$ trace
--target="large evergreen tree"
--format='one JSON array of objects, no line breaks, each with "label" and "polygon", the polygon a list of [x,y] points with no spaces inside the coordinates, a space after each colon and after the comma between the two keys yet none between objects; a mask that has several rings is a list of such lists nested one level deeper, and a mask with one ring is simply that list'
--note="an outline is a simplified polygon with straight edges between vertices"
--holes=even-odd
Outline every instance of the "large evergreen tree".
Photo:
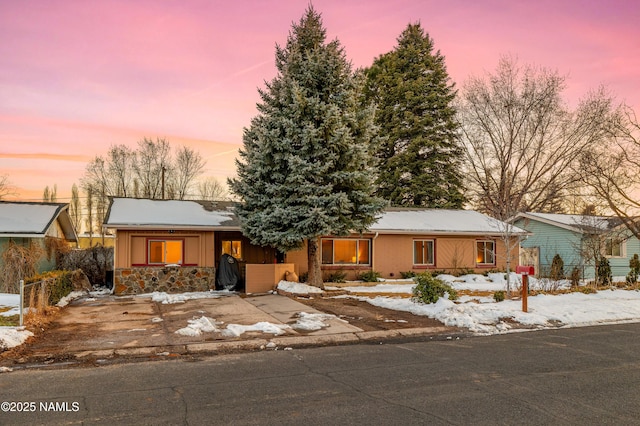
[{"label": "large evergreen tree", "polygon": [[455,119],[456,110],[453,106],[456,90],[448,75],[443,57],[439,51],[433,52],[434,42],[418,23],[408,25],[398,39],[398,43],[394,50],[378,57],[366,72],[367,78],[366,95],[368,100],[377,103],[376,121],[380,128],[380,135],[386,138],[378,147],[379,172],[377,182],[377,194],[390,201],[393,205],[422,206],[433,208],[460,208],[465,201],[461,173],[462,151],[457,138],[458,126]]},{"label": "large evergreen tree", "polygon": [[363,231],[374,222],[376,213],[383,207],[383,201],[373,196],[371,146],[376,136],[372,106],[362,107],[360,102],[364,83],[363,75],[354,74],[338,39],[327,43],[320,15],[310,6],[298,24],[293,24],[285,47],[276,46],[277,77],[266,84],[266,90],[259,90],[261,101],[257,106],[258,114],[244,132],[243,144],[237,166],[238,177],[229,181],[230,188],[242,201],[236,210],[242,224],[243,232],[256,244],[272,246],[284,251],[299,248],[307,241],[309,252],[309,284],[322,287],[320,264],[320,237],[324,235],[344,235],[352,231]]}]

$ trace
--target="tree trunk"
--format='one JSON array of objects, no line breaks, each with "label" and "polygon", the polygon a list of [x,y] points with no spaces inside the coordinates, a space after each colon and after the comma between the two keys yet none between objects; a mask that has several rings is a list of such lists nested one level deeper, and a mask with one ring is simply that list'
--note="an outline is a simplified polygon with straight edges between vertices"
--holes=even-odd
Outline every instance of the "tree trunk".
[{"label": "tree trunk", "polygon": [[308,240],[308,284],[314,286],[324,289],[321,268],[321,261],[320,238],[318,237]]}]

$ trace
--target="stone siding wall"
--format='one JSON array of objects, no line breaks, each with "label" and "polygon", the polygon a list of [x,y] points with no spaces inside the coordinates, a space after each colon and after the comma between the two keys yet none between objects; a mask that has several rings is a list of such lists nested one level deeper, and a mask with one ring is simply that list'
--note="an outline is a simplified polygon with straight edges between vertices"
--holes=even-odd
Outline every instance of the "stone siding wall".
[{"label": "stone siding wall", "polygon": [[171,293],[202,291],[207,291],[215,288],[215,268],[211,267],[134,267],[130,268],[115,269],[114,274],[114,294],[119,295],[150,293],[156,291]]}]

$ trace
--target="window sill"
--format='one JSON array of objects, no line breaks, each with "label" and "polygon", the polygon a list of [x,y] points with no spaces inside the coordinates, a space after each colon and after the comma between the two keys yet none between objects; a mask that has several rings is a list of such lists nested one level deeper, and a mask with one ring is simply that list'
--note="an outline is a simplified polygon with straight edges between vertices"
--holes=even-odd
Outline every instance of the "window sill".
[{"label": "window sill", "polygon": [[130,266],[135,267],[149,267],[168,268],[172,268],[191,267],[197,267],[200,265],[196,264],[133,264]]},{"label": "window sill", "polygon": [[325,265],[321,265],[321,269],[324,270],[340,270],[344,269],[351,270],[367,270],[371,269],[371,265],[355,265],[351,264],[337,265],[331,265],[323,264]]}]

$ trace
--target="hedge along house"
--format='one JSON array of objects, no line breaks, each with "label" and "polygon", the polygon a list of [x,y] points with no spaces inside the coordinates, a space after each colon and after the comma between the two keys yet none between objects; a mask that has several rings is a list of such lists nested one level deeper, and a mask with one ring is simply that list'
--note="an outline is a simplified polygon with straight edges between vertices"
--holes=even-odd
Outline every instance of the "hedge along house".
[{"label": "hedge along house", "polygon": [[583,278],[591,279],[595,277],[594,257],[603,256],[609,260],[613,276],[626,276],[629,271],[629,261],[635,253],[640,253],[640,242],[621,224],[619,219],[612,217],[537,213],[528,212],[519,214],[511,221],[517,226],[531,232],[532,236],[521,243],[521,262],[536,266],[537,275],[549,275],[553,258],[557,253],[562,258],[564,265],[564,274],[568,276],[574,267],[578,268]]},{"label": "hedge along house", "polygon": [[[321,241],[322,270],[325,277],[337,271],[347,273],[347,279],[356,279],[359,274],[369,271],[379,272],[383,278],[400,278],[402,272],[446,271],[451,273],[472,271],[480,274],[491,270],[505,270],[508,256],[513,269],[517,266],[519,241],[528,234],[525,230],[511,226],[475,211],[457,210],[392,208],[385,210],[365,234],[351,234],[347,237],[324,237]],[[288,262],[296,264],[300,273],[307,272],[306,249],[287,253],[286,258]],[[509,254],[503,237],[507,229],[510,234]]]},{"label": "hedge along house", "polygon": [[[55,249],[59,244],[70,245],[77,242],[77,236],[68,212],[68,204],[61,203],[17,202],[0,201],[0,253],[4,254],[11,243],[27,248],[33,245],[40,256],[35,269],[39,273],[55,269]],[[4,270],[3,256],[0,256],[0,269]]]},{"label": "hedge along house", "polygon": [[[192,291],[204,291],[215,288],[215,272],[223,254],[229,254],[238,260],[241,277],[246,278],[248,264],[263,265],[274,265],[276,253],[274,249],[252,245],[240,231],[240,225],[233,211],[233,203],[221,202],[134,199],[130,198],[113,198],[103,224],[104,229],[115,234],[114,272],[114,293],[119,294],[132,294],[159,291],[177,292]],[[247,292],[260,292],[249,285]]]}]

